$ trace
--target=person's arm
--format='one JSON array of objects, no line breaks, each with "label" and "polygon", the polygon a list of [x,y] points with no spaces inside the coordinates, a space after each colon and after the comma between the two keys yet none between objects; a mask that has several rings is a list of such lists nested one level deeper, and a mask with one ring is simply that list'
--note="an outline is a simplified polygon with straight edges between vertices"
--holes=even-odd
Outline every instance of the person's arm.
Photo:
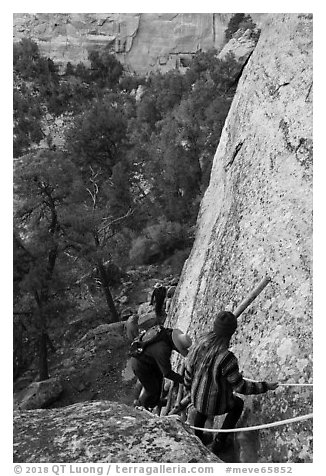
[{"label": "person's arm", "polygon": [[171,370],[168,374],[164,375],[164,377],[173,381],[179,384],[183,384],[184,382],[184,381],[183,377],[179,374],[175,372],[171,369]]},{"label": "person's arm", "polygon": [[167,344],[163,342],[158,342],[157,344],[153,344],[153,348],[151,353],[157,364],[164,377],[178,383],[183,383],[183,377],[179,374],[173,371],[171,365],[170,359],[171,355],[171,350]]},{"label": "person's arm", "polygon": [[242,375],[239,370],[238,361],[232,352],[228,352],[221,363],[221,368],[222,374],[227,380],[230,384],[235,392],[240,393],[245,395],[266,393],[269,390],[274,390],[279,385],[276,383],[268,383],[264,381],[257,382],[246,380]]},{"label": "person's arm", "polygon": [[155,290],[154,290],[151,297],[150,304],[151,305],[153,305],[154,300],[155,296]]},{"label": "person's arm", "polygon": [[192,379],[193,379],[193,375],[191,363],[188,358],[185,365],[185,372],[184,381],[184,385],[187,391],[190,391],[191,387]]}]

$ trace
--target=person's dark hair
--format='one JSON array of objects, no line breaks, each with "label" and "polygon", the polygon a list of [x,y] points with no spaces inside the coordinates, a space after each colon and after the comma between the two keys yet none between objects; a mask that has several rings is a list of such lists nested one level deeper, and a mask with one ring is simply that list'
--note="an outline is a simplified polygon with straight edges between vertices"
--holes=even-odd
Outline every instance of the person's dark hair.
[{"label": "person's dark hair", "polygon": [[202,367],[209,367],[209,366],[216,354],[221,352],[229,347],[231,336],[225,336],[227,335],[219,336],[213,331],[210,331],[199,338],[195,348],[201,347],[198,353],[198,360],[202,362]]}]

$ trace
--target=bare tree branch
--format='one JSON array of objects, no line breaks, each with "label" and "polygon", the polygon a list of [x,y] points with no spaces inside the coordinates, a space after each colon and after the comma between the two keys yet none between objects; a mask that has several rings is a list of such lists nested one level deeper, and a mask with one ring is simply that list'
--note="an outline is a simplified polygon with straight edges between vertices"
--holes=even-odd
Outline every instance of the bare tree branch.
[{"label": "bare tree branch", "polygon": [[111,229],[113,224],[115,224],[125,219],[130,216],[134,213],[135,209],[130,208],[126,213],[126,214],[120,217],[113,219],[109,217],[103,219],[103,225],[99,228],[98,232],[102,235],[102,246],[103,246],[106,240],[113,237],[116,233]]},{"label": "bare tree branch", "polygon": [[88,188],[86,188],[87,191],[90,195],[92,199],[93,203],[93,209],[95,209],[97,204],[97,197],[99,192],[99,188],[97,183],[96,180],[98,178],[99,172],[95,172],[91,166],[89,166],[91,172],[91,176],[89,179],[89,180],[93,186],[93,191],[92,191]]},{"label": "bare tree branch", "polygon": [[86,190],[90,195],[92,199],[93,203],[93,209],[95,209],[96,205],[96,194],[91,192],[89,188],[86,188]]}]

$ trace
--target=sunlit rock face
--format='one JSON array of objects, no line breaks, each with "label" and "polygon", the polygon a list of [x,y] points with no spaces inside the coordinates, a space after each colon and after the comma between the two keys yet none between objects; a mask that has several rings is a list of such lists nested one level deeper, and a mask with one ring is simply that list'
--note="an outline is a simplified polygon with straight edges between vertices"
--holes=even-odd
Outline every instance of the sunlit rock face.
[{"label": "sunlit rock face", "polygon": [[205,51],[211,48],[221,49],[225,41],[224,33],[232,14],[228,13],[134,13],[40,13],[36,14],[16,13],[14,17],[14,40],[18,41],[23,37],[29,37],[38,43],[41,53],[63,66],[68,62],[75,64],[82,62],[88,65],[88,54],[90,50],[95,49],[107,48],[116,55],[120,62],[127,66],[129,70],[144,74],[149,71],[159,69],[164,72],[176,67],[181,68],[186,67],[193,55],[200,50]]},{"label": "sunlit rock face", "polygon": [[[209,187],[202,201],[198,218],[196,238],[190,257],[185,264],[169,318],[170,322],[196,336],[210,328],[216,313],[222,309],[234,310],[266,275],[271,277],[271,282],[242,315],[232,344],[245,376],[253,379],[297,383],[312,382],[312,14],[271,14],[267,19],[256,47],[242,73],[214,160]],[[262,396],[244,397],[247,410],[239,426],[272,422],[312,412],[312,387],[280,387],[275,391]],[[308,462],[312,460],[312,419],[304,422],[260,431],[260,461],[288,462]]]}]

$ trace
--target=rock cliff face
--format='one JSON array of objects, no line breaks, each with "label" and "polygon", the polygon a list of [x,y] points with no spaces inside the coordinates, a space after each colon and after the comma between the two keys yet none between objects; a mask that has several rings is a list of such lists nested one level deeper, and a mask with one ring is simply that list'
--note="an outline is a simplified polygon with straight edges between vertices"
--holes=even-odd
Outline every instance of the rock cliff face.
[{"label": "rock cliff face", "polygon": [[[209,186],[203,199],[198,219],[196,239],[191,254],[184,267],[169,321],[196,336],[210,329],[216,313],[223,309],[234,310],[266,274],[273,278],[271,282],[239,319],[239,327],[231,343],[246,377],[253,379],[295,383],[312,382],[312,14],[275,14],[268,18],[256,47],[243,71],[214,160]],[[280,387],[276,391],[254,397],[244,397],[247,410],[239,426],[272,422],[312,412],[312,387]],[[260,431],[260,461],[287,462],[306,462],[312,459],[312,421]]]},{"label": "rock cliff face", "polygon": [[14,18],[14,41],[18,41],[23,37],[29,37],[38,43],[41,52],[56,62],[63,65],[70,61],[73,65],[81,62],[88,63],[88,50],[108,47],[116,54],[120,62],[126,65],[132,71],[143,73],[159,68],[162,72],[177,67],[182,67],[199,49],[204,51],[214,47],[220,50],[224,43],[224,32],[232,14],[228,13],[137,13],[113,14],[99,13],[53,13],[25,14],[15,13]]},{"label": "rock cliff face", "polygon": [[201,463],[205,462],[218,463],[219,459],[207,450],[184,424],[179,419],[168,417],[159,418],[147,412],[132,408],[128,406],[106,401],[75,404],[61,409],[46,410],[14,411],[14,462],[31,463],[109,463],[113,462],[134,463]]}]

